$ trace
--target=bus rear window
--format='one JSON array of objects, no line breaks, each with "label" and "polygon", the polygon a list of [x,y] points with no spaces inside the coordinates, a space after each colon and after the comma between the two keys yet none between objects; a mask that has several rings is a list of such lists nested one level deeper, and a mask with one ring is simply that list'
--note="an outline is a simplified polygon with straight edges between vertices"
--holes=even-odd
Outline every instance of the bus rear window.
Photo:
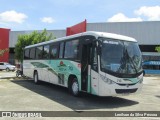
[{"label": "bus rear window", "polygon": [[30,58],[29,55],[29,49],[25,49],[24,55],[24,59],[29,59]]}]

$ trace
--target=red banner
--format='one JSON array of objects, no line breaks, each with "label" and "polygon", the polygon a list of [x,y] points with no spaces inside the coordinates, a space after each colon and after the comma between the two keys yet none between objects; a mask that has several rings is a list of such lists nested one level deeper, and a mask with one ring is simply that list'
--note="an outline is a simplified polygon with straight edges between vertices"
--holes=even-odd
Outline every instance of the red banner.
[{"label": "red banner", "polygon": [[84,32],[86,32],[86,20],[82,22],[70,27],[67,27],[66,33],[66,37],[67,36],[79,33]]},{"label": "red banner", "polygon": [[10,29],[8,29],[0,28],[0,62],[8,62],[9,56],[9,33]]}]

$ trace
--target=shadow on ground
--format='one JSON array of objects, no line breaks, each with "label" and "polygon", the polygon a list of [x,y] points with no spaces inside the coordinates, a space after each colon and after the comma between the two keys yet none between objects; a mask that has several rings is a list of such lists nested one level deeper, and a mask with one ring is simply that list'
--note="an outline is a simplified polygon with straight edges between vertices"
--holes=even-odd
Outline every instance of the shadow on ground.
[{"label": "shadow on ground", "polygon": [[155,96],[159,98],[160,98],[160,96]]},{"label": "shadow on ground", "polygon": [[80,97],[75,97],[71,95],[68,93],[68,89],[63,87],[58,86],[51,84],[43,82],[42,81],[40,85],[35,85],[33,81],[31,80],[12,80],[12,82],[23,87],[41,95],[50,99],[57,102],[58,103],[70,108],[73,110],[82,110],[99,109],[103,109],[108,108],[106,109],[118,108],[122,107],[135,105],[139,103],[138,102],[118,97],[100,97],[84,93],[82,93]]}]

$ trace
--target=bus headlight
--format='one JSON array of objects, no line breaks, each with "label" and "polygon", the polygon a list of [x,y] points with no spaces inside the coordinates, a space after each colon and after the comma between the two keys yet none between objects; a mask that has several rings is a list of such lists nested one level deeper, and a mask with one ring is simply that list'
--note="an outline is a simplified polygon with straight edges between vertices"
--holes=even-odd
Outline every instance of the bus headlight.
[{"label": "bus headlight", "polygon": [[143,74],[142,74],[138,77],[136,78],[139,79],[139,83],[142,84],[143,82]]},{"label": "bus headlight", "polygon": [[106,82],[108,84],[114,84],[115,82],[108,78],[107,78],[102,81]]},{"label": "bus headlight", "polygon": [[100,76],[101,78],[105,83],[110,84],[114,84],[115,82],[105,76],[101,75]]},{"label": "bus headlight", "polygon": [[139,81],[140,85],[141,84],[143,83],[143,79],[142,77]]}]

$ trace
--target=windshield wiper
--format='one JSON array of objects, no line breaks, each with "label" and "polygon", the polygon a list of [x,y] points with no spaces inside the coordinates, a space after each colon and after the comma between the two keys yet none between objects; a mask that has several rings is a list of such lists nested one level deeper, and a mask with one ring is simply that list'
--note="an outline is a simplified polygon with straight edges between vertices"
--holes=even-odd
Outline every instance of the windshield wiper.
[{"label": "windshield wiper", "polygon": [[[134,63],[131,57],[128,55],[129,58],[132,63],[133,66],[136,72],[137,75],[138,71],[135,64]],[[128,54],[128,53],[127,52],[127,54]]]},{"label": "windshield wiper", "polygon": [[[127,65],[126,67],[127,61],[132,63],[131,64],[131,66],[132,64],[135,71],[137,75],[138,71],[135,64],[134,63],[131,57],[130,57],[126,48],[124,48],[123,56],[121,60],[121,65],[119,69],[120,72],[120,69],[123,69],[127,67]],[[127,68],[127,72],[128,72],[128,68]]]}]

